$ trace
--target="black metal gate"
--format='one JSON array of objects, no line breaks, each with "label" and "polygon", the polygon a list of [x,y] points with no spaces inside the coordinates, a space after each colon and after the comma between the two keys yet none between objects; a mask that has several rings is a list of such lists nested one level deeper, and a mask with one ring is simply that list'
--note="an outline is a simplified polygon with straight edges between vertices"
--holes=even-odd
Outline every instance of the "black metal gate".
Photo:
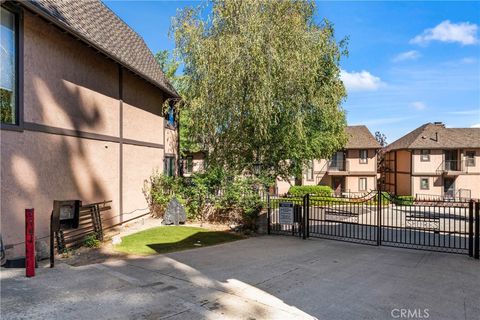
[{"label": "black metal gate", "polygon": [[[268,197],[268,233],[292,235],[304,238],[315,237],[377,245],[381,245],[466,254],[479,258],[479,227],[480,223],[479,214],[480,204],[471,200],[455,199],[443,199],[409,198],[395,197],[385,192],[373,191],[369,194],[356,198],[344,198],[318,197],[307,195],[302,198],[295,198],[283,197],[278,198]],[[281,216],[282,207],[294,208],[293,215],[290,221]]]}]

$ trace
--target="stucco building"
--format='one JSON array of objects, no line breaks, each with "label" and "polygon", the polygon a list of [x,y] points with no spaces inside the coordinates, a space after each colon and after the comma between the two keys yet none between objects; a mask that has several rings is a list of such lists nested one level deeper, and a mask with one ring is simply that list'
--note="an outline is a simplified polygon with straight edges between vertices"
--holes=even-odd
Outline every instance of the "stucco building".
[{"label": "stucco building", "polygon": [[79,199],[86,203],[113,199],[110,223],[117,223],[148,212],[148,206],[142,191],[143,184],[156,168],[170,174],[176,174],[178,142],[174,113],[165,115],[163,105],[166,100],[179,98],[174,89],[170,86],[143,39],[103,4],[97,0],[82,1],[68,0],[64,1],[40,0],[39,1],[1,2],[1,32],[2,58],[1,85],[1,233],[9,257],[24,255],[24,209],[34,207],[36,215],[36,238],[41,239],[49,235],[49,220],[53,200]]},{"label": "stucco building", "polygon": [[[377,152],[381,148],[379,144],[366,126],[361,125],[359,126],[347,126],[345,129],[348,139],[348,141],[344,149],[337,152],[333,155],[331,159],[320,159],[311,161],[308,167],[303,173],[301,185],[326,185],[331,187],[337,195],[346,194],[366,193],[377,188]],[[295,184],[295,180],[287,181],[277,179],[276,187],[278,194],[282,195],[288,192],[289,187]]]},{"label": "stucco building", "polygon": [[386,153],[382,166],[382,183],[387,191],[398,195],[431,196],[442,198],[480,198],[480,128],[446,128],[444,124],[439,122],[425,124],[414,130],[392,143],[386,149]]}]

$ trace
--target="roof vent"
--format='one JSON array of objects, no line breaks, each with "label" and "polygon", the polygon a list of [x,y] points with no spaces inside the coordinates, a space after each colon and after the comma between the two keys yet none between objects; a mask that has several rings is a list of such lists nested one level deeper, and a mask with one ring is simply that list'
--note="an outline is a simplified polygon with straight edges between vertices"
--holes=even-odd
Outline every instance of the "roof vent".
[{"label": "roof vent", "polygon": [[434,125],[440,126],[444,127],[445,125],[444,126],[443,122],[439,121],[441,122],[434,122]]}]

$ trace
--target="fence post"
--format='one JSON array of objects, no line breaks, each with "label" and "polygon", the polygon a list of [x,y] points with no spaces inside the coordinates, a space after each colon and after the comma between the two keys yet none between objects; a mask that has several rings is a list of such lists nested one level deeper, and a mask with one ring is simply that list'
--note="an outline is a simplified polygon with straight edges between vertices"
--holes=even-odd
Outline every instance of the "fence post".
[{"label": "fence post", "polygon": [[470,200],[469,205],[469,228],[468,232],[469,236],[469,256],[472,257],[473,257],[474,253],[474,231],[473,233],[474,227],[474,206],[475,204],[473,200]]},{"label": "fence post", "polygon": [[34,209],[33,208],[29,209],[25,209],[25,257],[26,277],[31,277],[35,276],[35,263],[36,265],[35,256],[35,245],[34,222]]},{"label": "fence post", "polygon": [[270,234],[271,230],[270,231],[271,217],[271,204],[270,195],[267,191],[267,234]]},{"label": "fence post", "polygon": [[474,258],[479,260],[480,256],[480,209],[480,204],[477,200],[475,207],[475,249]]},{"label": "fence post", "polygon": [[377,199],[377,246],[380,246],[381,244],[382,229],[381,231],[382,223],[382,204],[381,206],[382,199],[382,195],[381,188],[379,188],[377,192],[378,192]]},{"label": "fence post", "polygon": [[310,194],[307,194],[307,209],[305,214],[306,216],[305,221],[306,219],[306,226],[305,230],[306,234],[306,237],[309,238],[309,228],[310,222],[309,224],[310,218],[309,220],[310,212]]},{"label": "fence post", "polygon": [[308,220],[308,199],[309,195],[307,194],[303,197],[302,224],[302,239],[306,239],[307,238]]}]

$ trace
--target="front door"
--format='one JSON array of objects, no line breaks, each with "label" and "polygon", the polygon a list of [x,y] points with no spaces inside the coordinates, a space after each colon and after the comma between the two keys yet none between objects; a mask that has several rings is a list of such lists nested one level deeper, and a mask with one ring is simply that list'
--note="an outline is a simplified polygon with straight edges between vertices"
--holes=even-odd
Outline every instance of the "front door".
[{"label": "front door", "polygon": [[452,178],[444,178],[444,196],[450,198],[454,198],[455,194],[455,190],[454,179]]},{"label": "front door", "polygon": [[332,182],[332,188],[334,191],[335,195],[340,196],[342,192],[344,185],[343,177],[332,177],[333,181]]}]

